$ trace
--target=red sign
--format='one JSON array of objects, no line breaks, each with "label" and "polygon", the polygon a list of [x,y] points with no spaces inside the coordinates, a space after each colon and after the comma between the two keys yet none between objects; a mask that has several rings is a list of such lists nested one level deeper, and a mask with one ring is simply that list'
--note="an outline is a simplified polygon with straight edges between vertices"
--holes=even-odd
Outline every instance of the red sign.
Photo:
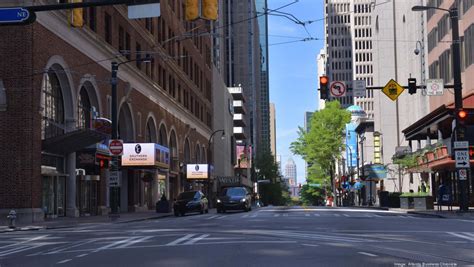
[{"label": "red sign", "polygon": [[123,152],[123,141],[121,140],[110,140],[109,143],[109,149],[111,154],[116,155],[121,155]]}]

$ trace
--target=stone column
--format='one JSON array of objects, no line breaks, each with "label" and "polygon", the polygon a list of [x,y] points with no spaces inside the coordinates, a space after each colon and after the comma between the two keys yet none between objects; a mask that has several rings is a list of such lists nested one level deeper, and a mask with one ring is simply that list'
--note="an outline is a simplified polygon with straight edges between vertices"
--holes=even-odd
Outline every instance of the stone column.
[{"label": "stone column", "polygon": [[77,209],[76,202],[77,189],[76,186],[76,153],[74,152],[67,155],[67,172],[69,176],[67,178],[67,195],[66,212],[66,216],[69,217],[78,217],[79,215],[79,210]]}]

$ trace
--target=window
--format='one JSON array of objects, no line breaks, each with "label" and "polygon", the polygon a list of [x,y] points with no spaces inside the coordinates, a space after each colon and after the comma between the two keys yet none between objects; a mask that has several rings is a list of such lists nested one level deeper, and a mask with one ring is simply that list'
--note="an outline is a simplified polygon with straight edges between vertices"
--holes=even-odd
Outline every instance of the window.
[{"label": "window", "polygon": [[77,127],[80,128],[90,128],[91,126],[91,105],[90,101],[89,96],[85,87],[83,86],[80,91],[78,102],[78,114]]},{"label": "window", "polygon": [[112,44],[112,25],[111,16],[107,13],[105,13],[104,18],[104,28],[105,40],[107,43]]},{"label": "window", "polygon": [[42,89],[41,105],[42,111],[42,140],[43,140],[60,135],[64,133],[64,122],[65,124],[64,106],[62,93],[58,76],[54,71],[50,70],[43,76]]}]

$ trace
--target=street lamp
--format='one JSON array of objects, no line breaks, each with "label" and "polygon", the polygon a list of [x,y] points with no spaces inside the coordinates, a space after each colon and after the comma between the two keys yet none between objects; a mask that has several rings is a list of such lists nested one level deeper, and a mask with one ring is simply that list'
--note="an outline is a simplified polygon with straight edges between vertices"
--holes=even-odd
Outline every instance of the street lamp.
[{"label": "street lamp", "polygon": [[[211,196],[211,168],[212,160],[213,156],[211,147],[211,143],[215,134],[222,132],[221,139],[223,140],[225,137],[225,130],[221,129],[213,132],[210,136],[208,140],[208,151],[207,155],[208,155],[207,159],[208,163],[208,180],[207,185],[208,183],[207,193],[209,200],[210,200]],[[208,202],[212,205],[212,201],[211,201]]]},{"label": "street lamp", "polygon": [[[454,85],[455,109],[455,115],[463,108],[462,89],[461,70],[460,44],[458,14],[458,9],[456,3],[451,9],[447,9],[431,6],[413,6],[411,11],[424,11],[432,9],[442,10],[449,13],[452,31],[452,41],[451,45],[452,55],[453,75]],[[468,211],[467,188],[467,181],[469,177],[464,180],[458,180],[460,189],[460,210],[464,211]],[[454,119],[456,125],[455,130],[455,134],[454,136],[456,141],[464,141],[464,132],[459,123],[459,120],[456,115]],[[458,177],[460,177],[459,173],[462,169],[457,169]]]},{"label": "street lamp", "polygon": [[414,53],[415,55],[419,55],[420,53],[420,79],[422,84],[425,84],[425,67],[424,69],[425,52],[423,42],[422,42],[418,40],[416,43]]},{"label": "street lamp", "polygon": [[[118,124],[117,101],[118,103],[117,94],[117,87],[118,81],[117,76],[118,68],[120,65],[132,62],[151,62],[151,58],[147,57],[143,58],[138,58],[134,60],[130,60],[118,63],[114,61],[111,62],[111,85],[112,103],[111,107],[112,127],[111,139],[114,140],[118,139]],[[119,194],[119,186],[110,187],[111,212],[110,215],[114,218],[119,217],[119,209],[118,211],[120,197]],[[117,154],[112,156],[111,172],[118,174],[119,169],[118,162],[118,158]],[[115,177],[119,177],[117,174]]]}]

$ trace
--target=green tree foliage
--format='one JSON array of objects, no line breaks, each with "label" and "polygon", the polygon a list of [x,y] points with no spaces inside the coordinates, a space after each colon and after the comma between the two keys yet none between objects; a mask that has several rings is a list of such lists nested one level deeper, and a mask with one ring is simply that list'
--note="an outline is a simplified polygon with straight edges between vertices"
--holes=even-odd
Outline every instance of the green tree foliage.
[{"label": "green tree foliage", "polygon": [[278,166],[273,155],[268,151],[264,150],[257,154],[254,166],[255,170],[258,170],[258,180],[269,180],[271,183],[260,183],[260,191],[261,199],[267,206],[268,204],[275,205],[285,205],[290,199],[287,188],[279,181],[281,181]]},{"label": "green tree foliage", "polygon": [[[338,101],[327,102],[325,108],[314,113],[311,119],[309,133],[300,127],[298,132],[299,138],[291,144],[291,149],[293,153],[301,156],[311,166],[308,173],[307,182],[310,184],[322,184],[321,190],[317,189],[309,188],[304,189],[302,195],[307,196],[318,196],[327,189],[330,189],[331,181],[331,176],[336,160],[341,156],[340,152],[344,147],[344,138],[343,134],[345,129],[346,124],[350,122],[351,114],[346,110],[342,109]],[[312,203],[316,199],[307,199]]]}]

